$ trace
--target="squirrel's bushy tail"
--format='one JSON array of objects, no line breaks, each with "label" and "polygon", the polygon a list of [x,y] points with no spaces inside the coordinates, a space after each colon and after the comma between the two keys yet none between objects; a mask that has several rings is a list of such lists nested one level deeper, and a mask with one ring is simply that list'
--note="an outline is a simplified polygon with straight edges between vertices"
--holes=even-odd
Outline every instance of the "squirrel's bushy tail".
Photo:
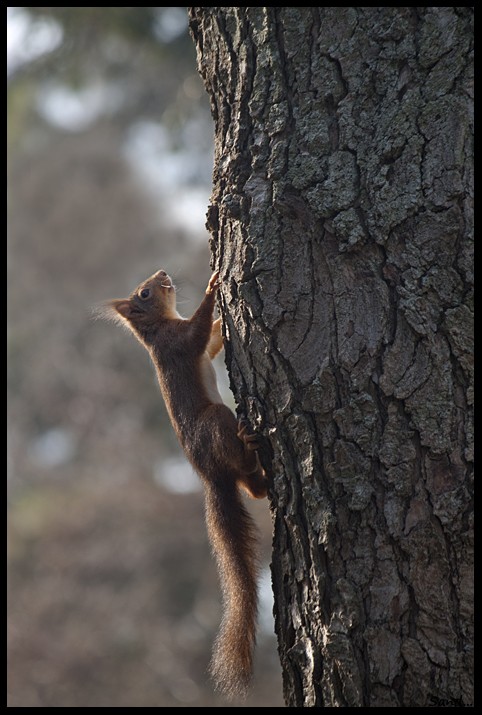
[{"label": "squirrel's bushy tail", "polygon": [[243,505],[242,500],[235,483],[228,477],[222,484],[212,483],[205,484],[206,518],[209,538],[217,561],[223,595],[223,618],[213,651],[210,670],[217,689],[229,696],[245,695],[252,673],[252,664],[256,635],[257,603],[257,562],[255,528],[253,521]]}]

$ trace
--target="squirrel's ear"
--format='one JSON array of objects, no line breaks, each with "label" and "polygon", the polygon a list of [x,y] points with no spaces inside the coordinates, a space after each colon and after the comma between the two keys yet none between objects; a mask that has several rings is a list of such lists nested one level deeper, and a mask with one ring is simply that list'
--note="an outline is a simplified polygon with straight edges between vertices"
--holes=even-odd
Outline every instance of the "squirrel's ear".
[{"label": "squirrel's ear", "polygon": [[119,315],[128,321],[131,315],[131,305],[129,299],[120,299],[111,301],[110,305]]},{"label": "squirrel's ear", "polygon": [[129,322],[131,315],[131,307],[129,299],[115,299],[103,303],[96,306],[93,312],[96,318],[106,319],[125,324],[125,321]]}]

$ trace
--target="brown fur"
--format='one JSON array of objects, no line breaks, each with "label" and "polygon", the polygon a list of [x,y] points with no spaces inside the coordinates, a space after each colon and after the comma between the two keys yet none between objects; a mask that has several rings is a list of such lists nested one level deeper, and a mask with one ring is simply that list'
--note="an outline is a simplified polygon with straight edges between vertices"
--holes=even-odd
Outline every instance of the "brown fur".
[{"label": "brown fur", "polygon": [[203,301],[191,319],[185,321],[176,312],[175,288],[165,271],[158,271],[134,291],[128,299],[116,300],[106,304],[104,312],[126,324],[149,352],[155,365],[161,390],[174,428],[187,456],[204,483],[208,534],[218,566],[223,594],[224,613],[219,634],[216,640],[210,669],[217,688],[229,696],[245,693],[251,677],[257,613],[257,572],[254,525],[242,502],[238,487],[242,487],[253,498],[263,498],[267,492],[267,481],[257,455],[257,443],[255,435],[250,434],[245,423],[237,421],[233,413],[221,402],[209,360],[223,347],[219,319],[213,322],[215,295],[218,284],[218,273],[212,276]]}]

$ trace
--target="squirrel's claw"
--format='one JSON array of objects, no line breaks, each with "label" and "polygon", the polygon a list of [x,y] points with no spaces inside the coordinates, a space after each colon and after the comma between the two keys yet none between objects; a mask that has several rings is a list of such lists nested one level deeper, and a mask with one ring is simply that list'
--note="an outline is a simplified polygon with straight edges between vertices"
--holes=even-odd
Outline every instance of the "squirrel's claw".
[{"label": "squirrel's claw", "polygon": [[219,271],[215,271],[217,272],[214,272],[209,281],[207,290],[206,291],[207,293],[211,293],[216,290],[217,290],[220,285],[219,275]]},{"label": "squirrel's claw", "polygon": [[251,434],[248,432],[249,426],[249,422],[243,418],[238,421],[238,430],[237,434],[238,438],[242,441],[245,447],[249,451],[254,451],[258,450],[260,446],[258,436],[255,434]]}]

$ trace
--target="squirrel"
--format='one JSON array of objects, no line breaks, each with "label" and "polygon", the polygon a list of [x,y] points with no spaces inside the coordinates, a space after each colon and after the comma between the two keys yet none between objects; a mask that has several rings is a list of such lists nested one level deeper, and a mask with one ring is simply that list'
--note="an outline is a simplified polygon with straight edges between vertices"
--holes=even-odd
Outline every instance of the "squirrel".
[{"label": "squirrel", "polygon": [[204,484],[207,532],[217,562],[223,595],[223,615],[219,633],[214,645],[210,669],[216,688],[229,697],[245,695],[251,678],[257,614],[257,562],[254,524],[242,501],[239,486],[254,499],[267,496],[268,480],[258,457],[259,442],[257,435],[250,433],[246,420],[239,420],[223,402],[217,388],[215,373],[211,361],[223,347],[220,318],[213,320],[216,293],[220,284],[218,271],[211,276],[202,303],[190,319],[183,319],[176,310],[176,291],[172,280],[164,270],[159,270],[138,286],[128,298],[112,300],[104,304],[103,314],[126,325],[147,349],[155,366],[160,387],[174,429],[187,457]]}]

